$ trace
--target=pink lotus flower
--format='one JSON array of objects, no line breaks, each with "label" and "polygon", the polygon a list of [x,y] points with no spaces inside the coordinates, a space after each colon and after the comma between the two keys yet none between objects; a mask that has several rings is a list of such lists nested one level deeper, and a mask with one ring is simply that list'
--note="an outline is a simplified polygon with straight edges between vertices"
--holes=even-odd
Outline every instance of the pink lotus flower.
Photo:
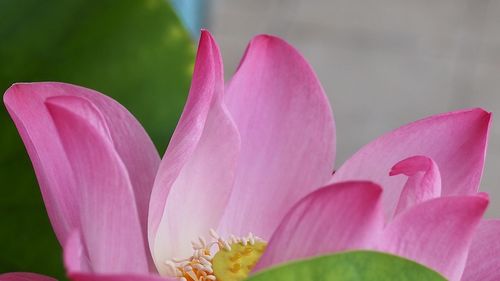
[{"label": "pink lotus flower", "polygon": [[[5,94],[4,101],[22,137],[32,161],[53,228],[64,249],[64,258],[69,277],[73,280],[145,281],[164,280],[213,280],[219,276],[244,277],[255,264],[254,271],[290,260],[352,249],[374,249],[407,257],[434,269],[451,280],[499,280],[500,221],[480,221],[489,201],[485,194],[476,194],[483,168],[490,114],[480,109],[455,112],[428,118],[395,130],[364,147],[332,175],[332,165],[335,153],[335,137],[333,117],[326,97],[316,75],[297,51],[279,38],[263,35],[252,40],[236,73],[228,85],[224,87],[222,65],[218,47],[209,33],[204,30],[201,37],[189,98],[178,125],[162,160],[142,127],[125,108],[109,98],[92,90],[61,83],[14,84]],[[251,250],[237,261],[242,267],[225,269],[217,265],[234,266],[223,253]],[[47,281],[47,277],[10,274],[0,276],[0,280],[32,280]]]}]

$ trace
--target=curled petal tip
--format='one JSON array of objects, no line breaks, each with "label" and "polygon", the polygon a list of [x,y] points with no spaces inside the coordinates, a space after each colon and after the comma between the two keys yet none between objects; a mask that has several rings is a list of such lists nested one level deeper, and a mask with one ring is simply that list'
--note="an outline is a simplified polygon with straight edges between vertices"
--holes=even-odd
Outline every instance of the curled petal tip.
[{"label": "curled petal tip", "polygon": [[425,156],[416,155],[418,156],[413,156],[400,161],[394,165],[391,169],[389,173],[390,176],[396,176],[394,175],[404,174],[408,176],[411,176],[419,172],[427,170],[431,167],[428,166],[432,165],[432,160]]}]

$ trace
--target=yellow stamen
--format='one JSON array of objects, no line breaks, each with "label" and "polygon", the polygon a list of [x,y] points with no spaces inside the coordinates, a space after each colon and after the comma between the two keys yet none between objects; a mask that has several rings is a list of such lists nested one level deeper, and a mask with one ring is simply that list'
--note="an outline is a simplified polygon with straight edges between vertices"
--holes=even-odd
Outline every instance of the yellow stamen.
[{"label": "yellow stamen", "polygon": [[[263,253],[267,244],[266,242],[250,233],[247,237],[239,237],[232,236],[228,241],[222,238],[213,230],[210,231],[212,239],[208,244],[201,236],[198,241],[193,241],[193,256],[185,259],[174,259],[166,262],[170,276],[179,278],[179,281],[239,281],[245,279],[249,274]],[[212,257],[212,252],[216,253]]]},{"label": "yellow stamen", "polygon": [[221,249],[213,258],[212,262],[214,274],[218,281],[239,281],[245,279],[253,268],[265,250],[266,243],[261,241],[254,241],[256,243],[244,245],[240,243],[231,244],[231,250]]}]

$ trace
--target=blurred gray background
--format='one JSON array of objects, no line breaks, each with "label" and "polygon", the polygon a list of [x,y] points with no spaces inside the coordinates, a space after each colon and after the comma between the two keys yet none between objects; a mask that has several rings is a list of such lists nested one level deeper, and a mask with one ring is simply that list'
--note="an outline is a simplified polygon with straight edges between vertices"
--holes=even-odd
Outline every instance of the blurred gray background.
[{"label": "blurred gray background", "polygon": [[[212,31],[221,47],[225,63],[226,79],[232,75],[250,38],[257,33],[269,33],[278,35],[296,46],[313,66],[319,76],[333,107],[336,120],[338,143],[337,167],[360,147],[384,133],[409,122],[434,114],[469,107],[482,107],[500,116],[500,0],[379,0],[207,0],[206,26]],[[500,217],[500,120],[494,120],[490,138],[485,174],[483,178],[481,189],[490,193],[492,198],[488,213],[489,217]]]}]

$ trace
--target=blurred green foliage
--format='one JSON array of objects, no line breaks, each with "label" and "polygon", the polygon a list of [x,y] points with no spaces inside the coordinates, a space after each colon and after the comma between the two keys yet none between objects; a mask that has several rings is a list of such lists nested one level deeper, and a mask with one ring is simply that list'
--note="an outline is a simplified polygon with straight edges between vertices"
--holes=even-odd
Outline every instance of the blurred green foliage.
[{"label": "blurred green foliage", "polygon": [[265,270],[247,279],[246,281],[265,281],[269,280],[278,281],[315,281],[319,280],[340,281],[419,281],[423,280],[430,281],[447,281],[442,276],[434,271],[412,261],[399,257],[383,253],[367,251],[352,251],[293,262]]},{"label": "blurred green foliage", "polygon": [[[0,0],[0,89],[5,90],[14,82],[29,81],[61,81],[92,88],[115,98],[132,112],[146,128],[159,150],[163,152],[180,114],[187,94],[194,60],[194,46],[187,34],[166,0]],[[0,272],[15,271],[29,271],[42,273],[64,279],[60,247],[50,227],[32,167],[20,138],[6,110],[2,107],[0,116]]]}]

